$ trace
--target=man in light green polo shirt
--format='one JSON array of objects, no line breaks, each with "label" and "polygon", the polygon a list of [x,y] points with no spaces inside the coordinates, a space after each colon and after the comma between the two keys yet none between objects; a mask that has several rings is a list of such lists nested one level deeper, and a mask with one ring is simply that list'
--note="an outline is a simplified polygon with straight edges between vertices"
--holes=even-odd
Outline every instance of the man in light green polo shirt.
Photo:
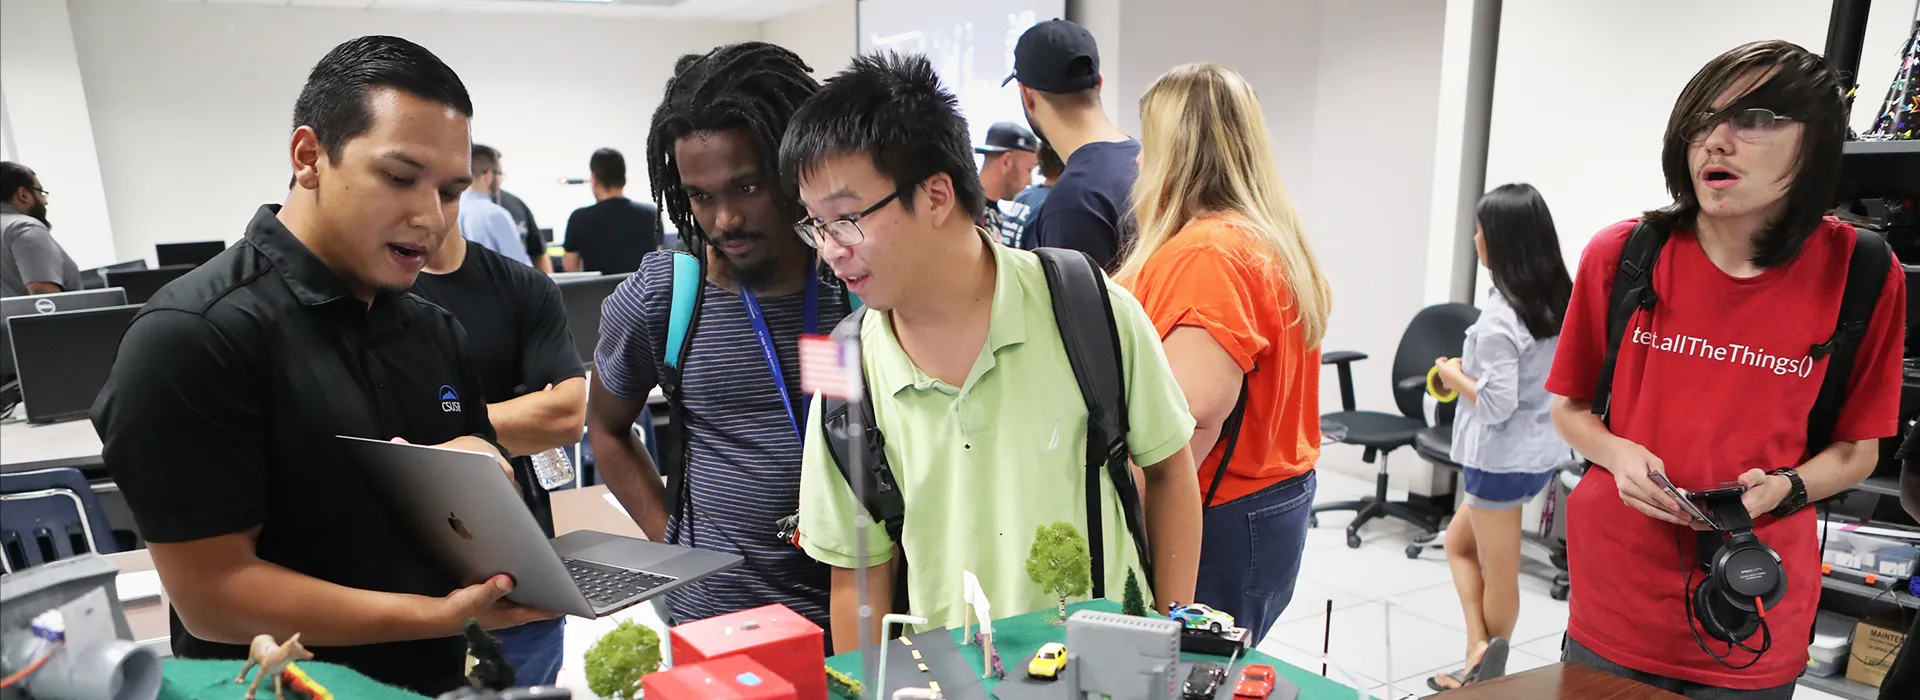
[{"label": "man in light green polo shirt", "polygon": [[[1087,532],[1085,461],[1087,412],[1056,324],[1048,286],[1036,255],[995,244],[972,223],[986,204],[972,161],[968,128],[923,56],[861,56],[793,117],[782,147],[782,182],[795,183],[810,216],[797,229],[870,309],[861,331],[864,369],[886,453],[906,504],[901,547],[908,563],[910,611],[937,626],[960,626],[962,570],[975,573],[999,616],[1021,614],[1056,603],[1028,579],[1024,566],[1037,526],[1064,520]],[[1192,599],[1197,568],[1201,515],[1199,487],[1187,444],[1195,424],[1160,347],[1158,334],[1137,301],[1119,286],[1108,284],[1126,379],[1130,454],[1146,473],[1144,519],[1157,570],[1149,583],[1159,606]],[[875,612],[890,610],[895,548],[881,527],[870,527],[867,559],[856,560],[855,517],[865,512],[826,447],[817,399],[808,417],[801,483],[801,545],[810,556],[833,567],[832,614],[836,649],[850,651],[857,633],[856,575],[865,570]],[[1101,479],[1106,589],[1116,596],[1139,561],[1112,483]]]}]

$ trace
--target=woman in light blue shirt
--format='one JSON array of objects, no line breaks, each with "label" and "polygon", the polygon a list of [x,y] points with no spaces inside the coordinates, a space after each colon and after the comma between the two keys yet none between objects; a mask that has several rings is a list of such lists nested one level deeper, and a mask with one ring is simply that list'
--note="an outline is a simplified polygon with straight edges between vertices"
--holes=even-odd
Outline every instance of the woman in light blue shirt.
[{"label": "woman in light blue shirt", "polygon": [[1548,484],[1557,466],[1569,459],[1570,450],[1550,423],[1551,395],[1544,389],[1572,288],[1550,213],[1539,192],[1527,184],[1508,184],[1487,193],[1478,204],[1475,242],[1481,263],[1489,270],[1492,286],[1477,322],[1468,331],[1462,358],[1438,360],[1440,381],[1461,395],[1454,417],[1451,459],[1465,467],[1465,497],[1446,533],[1446,550],[1469,630],[1465,672],[1434,676],[1428,685],[1445,690],[1503,670],[1507,640],[1517,620],[1522,506]]}]

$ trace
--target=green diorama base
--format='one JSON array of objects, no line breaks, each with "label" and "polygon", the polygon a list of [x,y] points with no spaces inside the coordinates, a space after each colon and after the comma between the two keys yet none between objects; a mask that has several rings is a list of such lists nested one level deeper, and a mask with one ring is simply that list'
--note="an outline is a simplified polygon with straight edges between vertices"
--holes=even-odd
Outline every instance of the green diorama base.
[{"label": "green diorama base", "polygon": [[[162,662],[163,683],[158,696],[159,700],[241,700],[259,670],[250,671],[245,684],[235,684],[234,680],[244,663],[237,660],[202,660],[168,659]],[[345,700],[427,700],[425,696],[376,682],[346,667],[315,661],[301,661],[294,664],[337,699]],[[255,700],[273,699],[272,678],[261,681]],[[296,694],[288,690],[288,700],[292,700]]]},{"label": "green diorama base", "polygon": [[[995,645],[1006,671],[1006,680],[983,679],[978,687],[998,694],[998,688],[1018,684],[1026,676],[1026,663],[1039,648],[1049,642],[1065,642],[1066,629],[1052,624],[1058,615],[1057,608],[1049,608],[1022,615],[994,621]],[[1264,664],[1273,666],[1282,678],[1299,688],[1298,697],[1304,700],[1346,700],[1357,697],[1354,690],[1316,673],[1293,667],[1257,651],[1250,651],[1241,657],[1235,671],[1224,685],[1229,691],[1219,697],[1231,697],[1231,686],[1238,678],[1239,664]],[[872,681],[862,676],[861,652],[853,652],[828,658],[827,666],[864,682]],[[974,677],[978,677],[984,658],[984,651],[977,645],[957,645],[959,654]],[[1092,600],[1069,605],[1069,615],[1081,609],[1119,613],[1120,604],[1107,600]],[[1183,652],[1182,660],[1224,663],[1226,658]],[[919,637],[943,632],[957,644],[960,630],[942,629],[913,637],[916,645],[921,644]],[[888,650],[890,665],[894,665],[895,655],[903,646],[895,646]],[[888,684],[904,688],[894,683],[894,670],[889,668]],[[1183,682],[1188,665],[1183,664],[1178,681]],[[1283,698],[1277,683],[1274,698]],[[834,695],[845,700],[857,700],[846,696]],[[947,690],[946,681],[941,680],[943,692]]]}]

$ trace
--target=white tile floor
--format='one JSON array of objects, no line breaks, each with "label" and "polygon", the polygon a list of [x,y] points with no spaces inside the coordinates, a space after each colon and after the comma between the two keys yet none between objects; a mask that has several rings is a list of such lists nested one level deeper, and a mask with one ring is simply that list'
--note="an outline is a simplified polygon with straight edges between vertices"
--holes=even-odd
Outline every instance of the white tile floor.
[{"label": "white tile floor", "polygon": [[[1332,636],[1328,659],[1337,667],[1328,674],[1341,681],[1344,668],[1350,686],[1368,688],[1372,697],[1390,700],[1428,695],[1425,679],[1438,672],[1460,668],[1466,640],[1461,610],[1443,554],[1432,550],[1416,561],[1406,558],[1405,547],[1412,542],[1414,528],[1396,520],[1376,521],[1362,529],[1363,547],[1347,549],[1343,529],[1351,517],[1344,513],[1328,513],[1310,534],[1294,600],[1258,649],[1296,667],[1319,669],[1322,638],[1327,629],[1327,601],[1332,600]],[[1507,669],[1513,673],[1557,662],[1568,615],[1567,604],[1550,598],[1547,578],[1523,572],[1521,612]],[[1358,462],[1357,456],[1331,451],[1322,459],[1317,502],[1352,499],[1372,492],[1371,468]],[[573,690],[576,698],[593,698],[586,685],[581,660],[587,648],[618,621],[569,619],[566,636],[567,659],[559,684]],[[640,606],[620,616],[652,626],[665,638],[665,628],[650,606]],[[1839,700],[1833,696],[1802,686],[1794,700]],[[1404,490],[1394,489],[1394,498],[1405,498]],[[1394,682],[1392,695],[1386,690],[1389,676]],[[1386,643],[1389,623],[1393,642]]]}]

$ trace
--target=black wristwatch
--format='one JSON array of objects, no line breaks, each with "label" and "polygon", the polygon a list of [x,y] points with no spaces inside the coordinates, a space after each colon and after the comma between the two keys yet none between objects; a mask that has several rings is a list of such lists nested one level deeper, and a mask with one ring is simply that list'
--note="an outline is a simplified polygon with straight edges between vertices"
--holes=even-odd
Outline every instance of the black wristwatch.
[{"label": "black wristwatch", "polygon": [[1782,468],[1768,472],[1769,475],[1779,475],[1787,477],[1791,484],[1790,493],[1769,513],[1777,518],[1785,518],[1807,505],[1808,497],[1803,481],[1794,469],[1788,468]]}]

